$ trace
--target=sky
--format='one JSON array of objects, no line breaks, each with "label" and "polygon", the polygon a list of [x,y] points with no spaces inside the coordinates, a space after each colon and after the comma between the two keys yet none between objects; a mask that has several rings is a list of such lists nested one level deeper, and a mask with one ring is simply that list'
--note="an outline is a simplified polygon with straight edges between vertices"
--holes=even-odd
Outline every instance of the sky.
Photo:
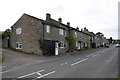
[{"label": "sky", "polygon": [[1,0],[0,3],[0,31],[5,31],[6,29],[10,29],[10,28],[23,14],[24,13],[31,15],[44,20],[46,19],[46,13],[50,13],[52,18],[56,20],[61,17],[64,24],[67,24],[67,22],[70,22],[71,27],[75,27],[73,28],[79,27],[80,29],[85,27],[90,31],[95,33],[99,32],[103,33],[106,38],[110,38],[111,37],[114,39],[118,39],[118,4],[119,0]]}]

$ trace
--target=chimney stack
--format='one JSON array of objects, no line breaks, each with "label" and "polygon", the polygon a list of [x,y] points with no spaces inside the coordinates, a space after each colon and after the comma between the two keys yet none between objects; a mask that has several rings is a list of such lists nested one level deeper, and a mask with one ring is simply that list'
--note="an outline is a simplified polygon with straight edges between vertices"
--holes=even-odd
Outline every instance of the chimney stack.
[{"label": "chimney stack", "polygon": [[83,29],[81,27],[81,32],[83,32]]},{"label": "chimney stack", "polygon": [[61,24],[62,22],[62,18],[58,18],[58,20]]},{"label": "chimney stack", "polygon": [[75,28],[78,30],[79,30],[79,27]]},{"label": "chimney stack", "polygon": [[70,22],[67,22],[67,26],[70,26]]},{"label": "chimney stack", "polygon": [[48,20],[52,17],[51,16],[48,12],[46,15],[46,20]]}]

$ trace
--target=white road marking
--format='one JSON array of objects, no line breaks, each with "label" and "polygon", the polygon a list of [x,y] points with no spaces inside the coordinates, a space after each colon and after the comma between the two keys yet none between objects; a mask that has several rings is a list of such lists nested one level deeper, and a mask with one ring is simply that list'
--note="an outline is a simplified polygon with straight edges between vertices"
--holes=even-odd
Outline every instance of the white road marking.
[{"label": "white road marking", "polygon": [[72,64],[70,65],[72,66],[85,61],[89,59],[87,58],[88,59],[84,59]]},{"label": "white road marking", "polygon": [[47,76],[51,74],[55,73],[55,71],[53,71],[46,74],[42,75],[38,77],[37,78],[37,79],[40,78]]},{"label": "white road marking", "polygon": [[101,54],[97,54],[95,55],[91,56],[94,57],[99,55]]},{"label": "white road marking", "polygon": [[61,64],[62,66],[69,63],[66,62]]},{"label": "white road marking", "polygon": [[4,73],[11,71],[12,70],[7,70],[5,71],[1,72]]},{"label": "white road marking", "polygon": [[41,72],[45,71],[43,70],[45,69],[35,72],[25,75],[24,75],[20,77],[17,78],[23,78],[31,75]]},{"label": "white road marking", "polygon": [[102,51],[101,53],[103,53]]},{"label": "white road marking", "polygon": [[94,55],[94,53],[92,54],[85,56],[88,57]]},{"label": "white road marking", "polygon": [[41,75],[38,71],[37,73],[40,77],[42,74]]}]

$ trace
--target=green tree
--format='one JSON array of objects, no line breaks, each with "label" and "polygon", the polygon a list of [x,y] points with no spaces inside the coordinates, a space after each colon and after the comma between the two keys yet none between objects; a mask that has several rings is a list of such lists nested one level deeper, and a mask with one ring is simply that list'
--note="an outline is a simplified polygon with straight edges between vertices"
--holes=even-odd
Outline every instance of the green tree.
[{"label": "green tree", "polygon": [[8,29],[2,33],[2,39],[10,38],[10,33],[11,35],[10,30],[11,29]]},{"label": "green tree", "polygon": [[70,46],[70,51],[73,51],[75,49],[76,43],[76,37],[72,35],[70,35],[66,37],[66,39],[68,42]]},{"label": "green tree", "polygon": [[100,32],[97,32],[96,35],[102,37],[104,36],[104,34]]},{"label": "green tree", "polygon": [[111,44],[113,40],[112,37],[110,37],[109,41]]}]

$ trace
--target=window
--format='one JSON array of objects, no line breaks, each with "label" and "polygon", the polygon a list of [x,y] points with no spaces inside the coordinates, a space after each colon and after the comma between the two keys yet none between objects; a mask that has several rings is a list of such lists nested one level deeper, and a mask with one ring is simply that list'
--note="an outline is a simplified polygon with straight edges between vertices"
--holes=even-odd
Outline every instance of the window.
[{"label": "window", "polygon": [[66,36],[66,30],[65,32],[65,38]]},{"label": "window", "polygon": [[16,45],[16,49],[22,49],[22,43],[17,42]]},{"label": "window", "polygon": [[48,24],[46,27],[46,32],[49,33],[50,33],[50,26]]},{"label": "window", "polygon": [[21,28],[16,28],[16,34],[21,34],[22,33]]},{"label": "window", "polygon": [[77,37],[77,32],[75,32],[75,37]]},{"label": "window", "polygon": [[61,48],[64,48],[64,42],[61,41],[59,44],[60,49]]},{"label": "window", "polygon": [[64,35],[64,29],[59,29],[59,33],[60,35]]},{"label": "window", "polygon": [[78,47],[78,42],[76,40],[76,47]]},{"label": "window", "polygon": [[87,43],[85,43],[85,47],[87,48]]}]

